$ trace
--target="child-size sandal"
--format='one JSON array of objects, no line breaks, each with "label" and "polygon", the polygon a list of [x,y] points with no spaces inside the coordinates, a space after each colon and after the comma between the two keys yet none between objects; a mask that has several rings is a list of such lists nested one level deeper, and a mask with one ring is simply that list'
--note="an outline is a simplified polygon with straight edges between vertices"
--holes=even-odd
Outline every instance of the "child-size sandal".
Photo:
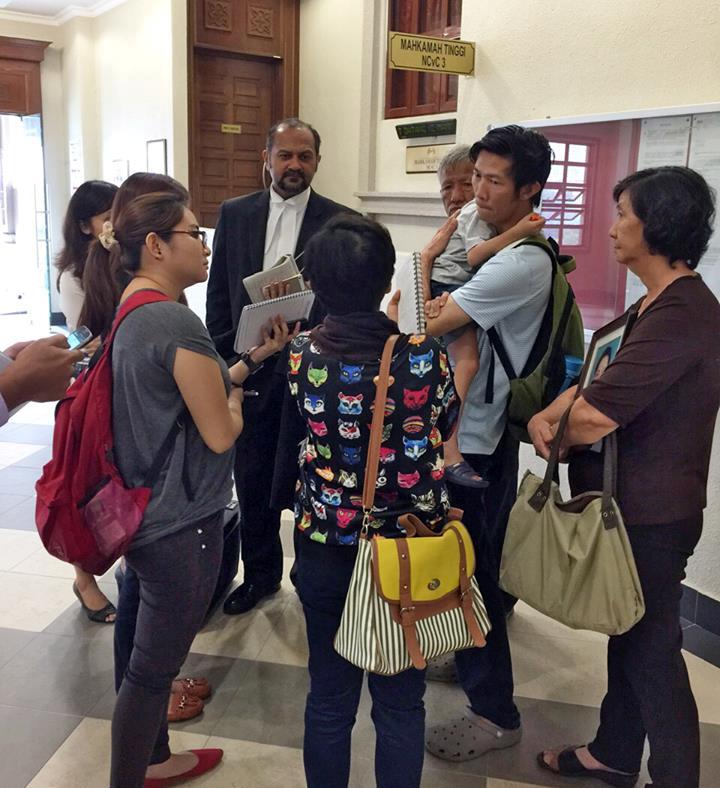
[{"label": "child-size sandal", "polygon": [[489,483],[484,479],[464,460],[460,462],[445,466],[445,480],[454,484],[461,486],[473,488],[486,488]]}]

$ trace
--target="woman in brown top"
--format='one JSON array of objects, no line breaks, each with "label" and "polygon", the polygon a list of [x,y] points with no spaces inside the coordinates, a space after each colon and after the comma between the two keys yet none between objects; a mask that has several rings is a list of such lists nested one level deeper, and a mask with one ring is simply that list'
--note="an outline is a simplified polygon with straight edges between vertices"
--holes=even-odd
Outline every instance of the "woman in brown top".
[{"label": "woman in brown top", "polygon": [[[646,615],[626,634],[608,639],[608,690],[602,704],[600,725],[594,741],[587,746],[542,752],[538,757],[540,765],[562,775],[593,777],[613,786],[636,785],[646,736],[650,746],[649,771],[655,788],[699,788],[699,717],[681,651],[680,603],[685,566],[701,534],[711,447],[720,396],[720,304],[694,270],[708,246],[714,215],[713,193],[698,172],[682,167],[663,167],[639,171],[620,182],[614,191],[618,214],[611,231],[616,259],[636,274],[647,288],[647,295],[628,311],[638,313],[619,352],[601,376],[584,389],[573,407],[565,437],[566,446],[586,446],[617,430],[618,448],[618,502],[625,520],[645,597]],[[576,393],[573,388],[532,419],[528,430],[538,451],[546,457],[559,420]],[[570,479],[573,493],[601,489],[600,454],[581,450],[571,456]]]}]

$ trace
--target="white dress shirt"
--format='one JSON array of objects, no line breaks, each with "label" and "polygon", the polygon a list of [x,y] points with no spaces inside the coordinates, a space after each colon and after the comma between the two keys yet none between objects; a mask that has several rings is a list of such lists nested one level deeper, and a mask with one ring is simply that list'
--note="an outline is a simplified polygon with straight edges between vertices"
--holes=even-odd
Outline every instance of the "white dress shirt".
[{"label": "white dress shirt", "polygon": [[273,266],[282,255],[294,253],[311,191],[309,187],[302,192],[284,200],[271,186],[270,191],[270,203],[265,238],[263,270],[267,270]]}]

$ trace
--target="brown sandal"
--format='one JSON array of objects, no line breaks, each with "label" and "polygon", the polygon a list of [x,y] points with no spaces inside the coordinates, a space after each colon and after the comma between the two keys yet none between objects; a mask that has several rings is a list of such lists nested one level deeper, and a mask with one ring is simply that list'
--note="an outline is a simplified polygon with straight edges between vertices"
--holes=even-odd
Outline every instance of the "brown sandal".
[{"label": "brown sandal", "polygon": [[201,699],[186,694],[178,693],[171,693],[169,699],[167,717],[169,723],[186,721],[195,718],[203,712],[204,704]]},{"label": "brown sandal", "polygon": [[174,694],[183,694],[204,700],[211,694],[211,687],[207,679],[203,677],[188,677],[176,679],[172,683],[172,688],[171,692]]}]

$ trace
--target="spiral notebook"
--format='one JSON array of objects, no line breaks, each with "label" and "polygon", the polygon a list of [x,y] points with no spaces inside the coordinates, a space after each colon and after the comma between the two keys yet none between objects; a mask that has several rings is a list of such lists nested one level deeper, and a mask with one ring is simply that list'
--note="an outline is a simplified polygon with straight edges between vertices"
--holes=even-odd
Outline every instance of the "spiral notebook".
[{"label": "spiral notebook", "polygon": [[395,269],[391,285],[391,291],[381,304],[381,309],[385,311],[391,297],[397,290],[401,291],[399,310],[398,324],[402,333],[413,334],[421,334],[425,332],[424,300],[422,280],[422,270],[419,252],[405,253],[399,251],[396,255]]},{"label": "spiral notebook", "polygon": [[251,304],[244,307],[241,314],[235,339],[234,348],[237,353],[241,353],[262,343],[262,329],[274,316],[279,315],[292,327],[294,323],[308,318],[315,299],[314,293],[310,290],[306,290],[290,294],[278,298],[266,300],[256,304]]}]

